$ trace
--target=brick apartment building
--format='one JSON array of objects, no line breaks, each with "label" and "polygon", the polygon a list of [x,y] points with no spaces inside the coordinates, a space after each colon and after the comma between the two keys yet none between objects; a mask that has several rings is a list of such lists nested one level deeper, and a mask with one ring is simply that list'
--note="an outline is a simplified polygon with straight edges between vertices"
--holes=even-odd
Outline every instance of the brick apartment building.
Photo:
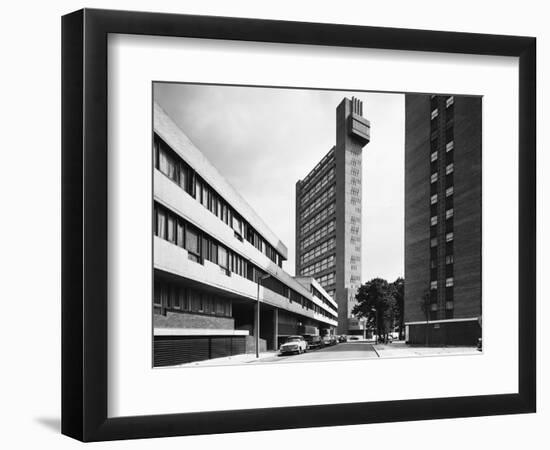
[{"label": "brick apartment building", "polygon": [[473,345],[481,335],[481,194],[482,101],[480,97],[407,94],[405,98],[405,322],[408,341],[413,344],[446,345]]}]

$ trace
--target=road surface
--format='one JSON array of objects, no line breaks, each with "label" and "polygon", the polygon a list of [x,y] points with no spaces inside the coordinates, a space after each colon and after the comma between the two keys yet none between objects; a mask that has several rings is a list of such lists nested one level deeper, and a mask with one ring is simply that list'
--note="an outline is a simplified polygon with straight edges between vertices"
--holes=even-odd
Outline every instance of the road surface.
[{"label": "road surface", "polygon": [[315,361],[324,361],[347,360],[373,358],[378,358],[377,353],[373,350],[373,345],[365,342],[347,342],[345,343],[340,343],[336,345],[315,350],[309,350],[308,352],[298,355],[279,355],[262,359],[257,361],[252,361],[248,364],[260,364],[265,362],[272,363],[284,362]]}]

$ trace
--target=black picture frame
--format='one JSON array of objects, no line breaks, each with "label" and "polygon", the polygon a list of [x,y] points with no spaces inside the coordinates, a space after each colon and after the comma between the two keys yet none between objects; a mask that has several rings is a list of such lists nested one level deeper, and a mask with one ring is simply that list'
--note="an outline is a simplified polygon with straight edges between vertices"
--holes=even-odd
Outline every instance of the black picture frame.
[{"label": "black picture frame", "polygon": [[[62,17],[62,433],[83,441],[91,441],[232,432],[479,416],[536,412],[536,50],[536,38],[530,37],[462,33],[220,17],[84,9]],[[107,188],[107,37],[109,33],[200,38],[299,44],[490,55],[519,57],[519,267],[518,316],[519,338],[519,393],[507,394],[307,406],[109,418],[107,414]]]}]

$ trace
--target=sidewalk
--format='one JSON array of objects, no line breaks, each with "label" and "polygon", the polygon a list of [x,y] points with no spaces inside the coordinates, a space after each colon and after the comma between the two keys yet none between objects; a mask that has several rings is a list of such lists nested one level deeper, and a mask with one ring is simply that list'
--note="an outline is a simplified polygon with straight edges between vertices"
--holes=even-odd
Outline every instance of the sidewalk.
[{"label": "sidewalk", "polygon": [[413,346],[406,344],[403,342],[395,342],[391,344],[376,344],[372,346],[380,358],[385,358],[389,357],[393,358],[402,357],[425,356],[460,355],[471,355],[482,354],[474,347],[459,346],[439,347],[431,347]]},{"label": "sidewalk", "polygon": [[254,362],[267,358],[270,358],[277,355],[279,353],[275,351],[270,351],[266,352],[259,353],[259,358],[256,358],[256,353],[242,354],[227,357],[217,358],[206,360],[182,364],[171,366],[172,368],[177,367],[194,367],[217,366],[225,366],[236,365]]}]

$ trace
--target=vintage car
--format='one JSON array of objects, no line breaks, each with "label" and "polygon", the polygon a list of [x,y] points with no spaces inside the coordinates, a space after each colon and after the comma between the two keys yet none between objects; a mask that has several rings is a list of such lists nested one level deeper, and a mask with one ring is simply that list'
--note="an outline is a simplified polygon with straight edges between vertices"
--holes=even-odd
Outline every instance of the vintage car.
[{"label": "vintage car", "polygon": [[307,351],[307,343],[302,336],[289,336],[286,340],[280,347],[280,354],[293,353],[297,353],[299,354]]},{"label": "vintage car", "polygon": [[333,335],[325,335],[322,339],[323,345],[326,346],[330,346],[335,345],[338,343],[337,338]]},{"label": "vintage car", "polygon": [[323,346],[322,338],[318,335],[308,334],[304,334],[303,337],[307,343],[307,349],[315,349],[319,348]]}]

